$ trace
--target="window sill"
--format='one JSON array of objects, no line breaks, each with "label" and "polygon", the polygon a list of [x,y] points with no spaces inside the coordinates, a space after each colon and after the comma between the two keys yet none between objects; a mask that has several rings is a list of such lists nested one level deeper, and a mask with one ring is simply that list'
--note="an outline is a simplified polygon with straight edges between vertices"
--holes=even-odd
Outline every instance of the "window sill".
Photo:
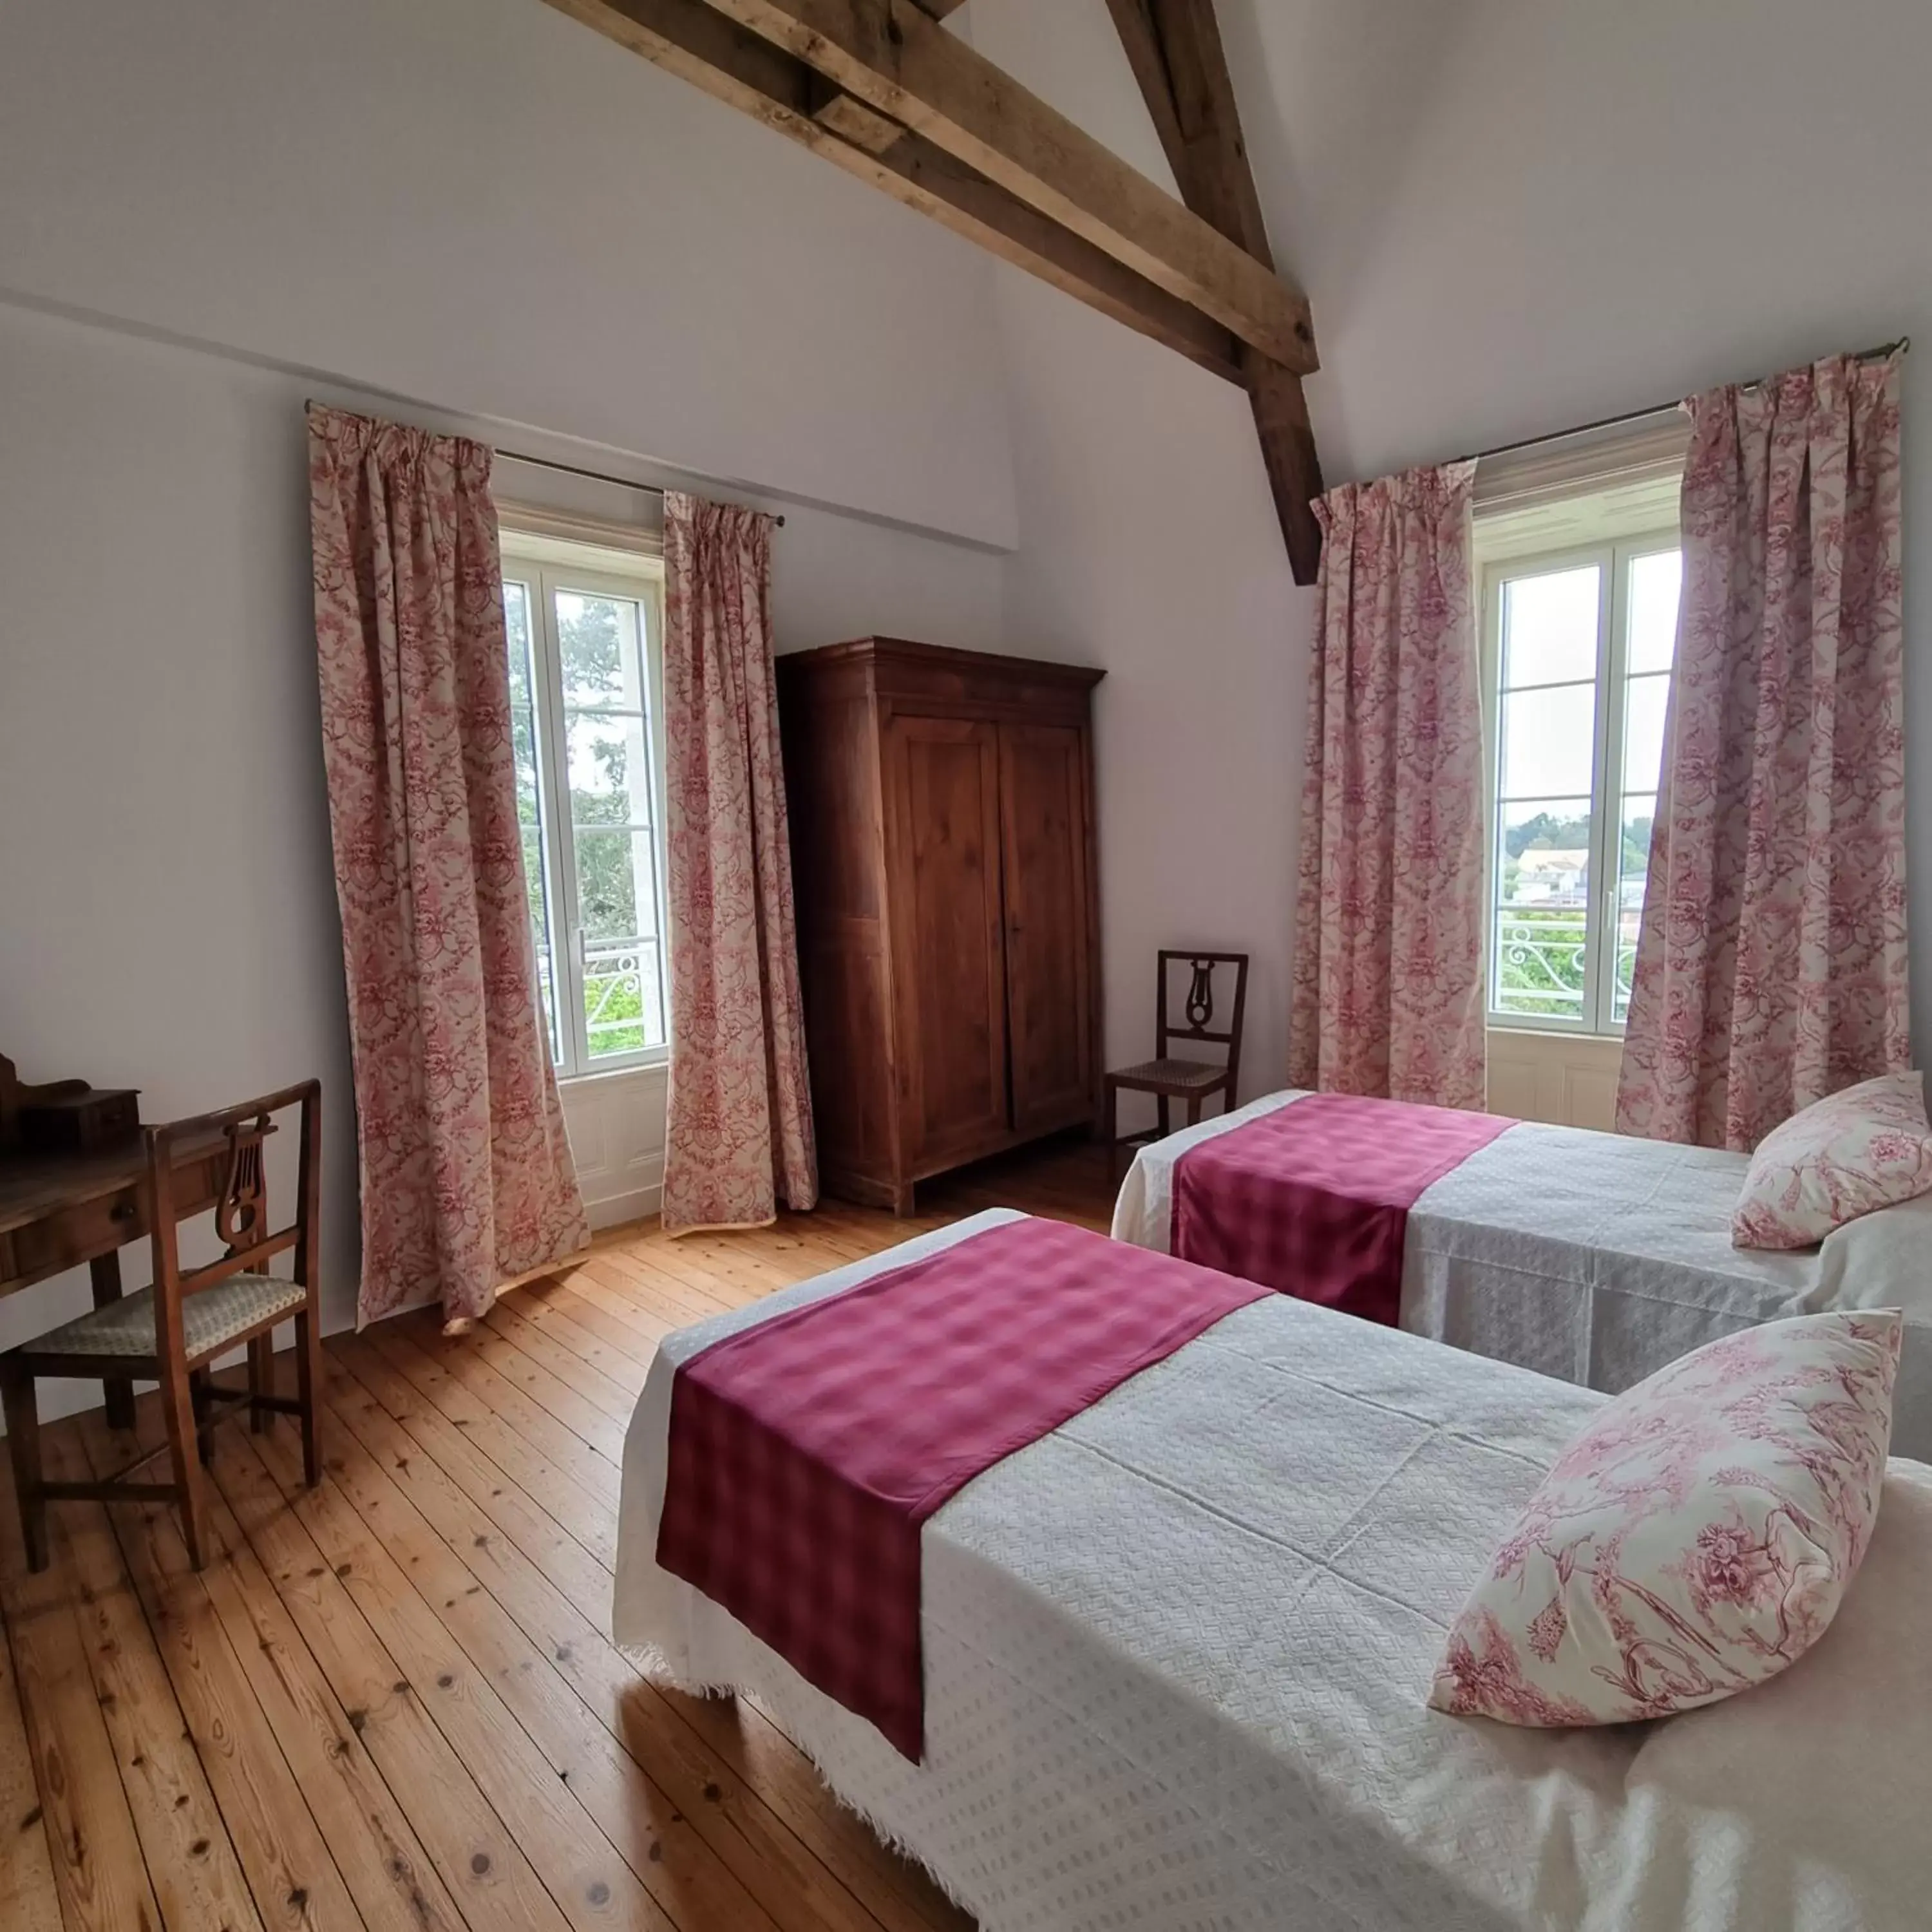
[{"label": "window sill", "polygon": [[1562,1028],[1515,1022],[1492,1016],[1486,1018],[1486,1031],[1490,1034],[1532,1042],[1561,1042],[1569,1046],[1594,1046],[1622,1051],[1625,1036],[1622,1032],[1604,1033],[1584,1028]]},{"label": "window sill", "polygon": [[620,1066],[573,1075],[558,1075],[558,1082],[560,1090],[578,1090],[646,1078],[660,1082],[668,1076],[669,1061],[668,1050],[659,1049],[650,1058],[628,1062]]}]

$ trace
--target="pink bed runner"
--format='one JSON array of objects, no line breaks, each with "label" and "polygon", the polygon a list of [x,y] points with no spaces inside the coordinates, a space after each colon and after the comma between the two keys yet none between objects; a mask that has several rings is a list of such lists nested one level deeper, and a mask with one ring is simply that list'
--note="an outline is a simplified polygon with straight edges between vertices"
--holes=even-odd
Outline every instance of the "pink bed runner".
[{"label": "pink bed runner", "polygon": [[1407,1212],[1428,1187],[1515,1123],[1500,1117],[1373,1098],[1317,1093],[1188,1149],[1174,1167],[1172,1247],[1178,1257],[1390,1326],[1399,1324]]},{"label": "pink bed runner", "polygon": [[674,1382],[658,1562],[724,1607],[825,1694],[873,1723],[901,1752],[916,1762],[923,1750],[920,1525],[956,1492],[998,1460],[1039,1438],[1268,1290],[1060,1223],[1028,1219],[1003,1225],[717,1342],[681,1366]]}]

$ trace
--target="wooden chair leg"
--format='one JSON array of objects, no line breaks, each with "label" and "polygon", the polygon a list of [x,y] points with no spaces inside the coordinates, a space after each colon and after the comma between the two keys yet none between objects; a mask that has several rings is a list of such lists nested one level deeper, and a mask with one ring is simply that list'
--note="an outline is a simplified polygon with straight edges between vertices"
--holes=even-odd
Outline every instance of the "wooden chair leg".
[{"label": "wooden chair leg", "polygon": [[198,1459],[203,1467],[208,1466],[212,1454],[212,1404],[210,1372],[205,1367],[188,1371],[190,1396],[194,1415]]},{"label": "wooden chair leg", "polygon": [[274,1393],[272,1332],[255,1337],[248,1344],[248,1383],[250,1399],[250,1432],[257,1434],[265,1432],[273,1422],[274,1412],[263,1406],[263,1400]]},{"label": "wooden chair leg", "polygon": [[319,1483],[322,1473],[319,1436],[319,1400],[322,1378],[318,1324],[312,1309],[296,1315],[297,1374],[305,1484],[311,1489]]},{"label": "wooden chair leg", "polygon": [[23,1538],[30,1571],[43,1572],[48,1564],[46,1516],[35,1387],[32,1374],[11,1364],[0,1363],[0,1406],[4,1411]]},{"label": "wooden chair leg", "polygon": [[1189,1096],[1187,1125],[1190,1128],[1199,1123],[1203,1103],[1203,1096],[1198,1094]]},{"label": "wooden chair leg", "polygon": [[1118,1132],[1118,1090],[1109,1081],[1105,1090],[1102,1137],[1106,1145],[1110,1185],[1118,1179],[1120,1149]]},{"label": "wooden chair leg", "polygon": [[172,1376],[162,1382],[160,1393],[170,1454],[184,1538],[192,1568],[197,1572],[205,1568],[200,1456],[190,1447],[198,1436],[188,1371],[177,1365]]},{"label": "wooden chair leg", "polygon": [[1156,1097],[1157,1120],[1160,1136],[1162,1138],[1167,1137],[1172,1131],[1169,1097],[1162,1094]]},{"label": "wooden chair leg", "polygon": [[[115,1430],[130,1430],[136,1426],[133,1380],[125,1376],[103,1377],[104,1400],[108,1426]],[[92,1295],[96,1310],[110,1305],[121,1298],[122,1288],[118,1251],[94,1257],[89,1263]]]}]

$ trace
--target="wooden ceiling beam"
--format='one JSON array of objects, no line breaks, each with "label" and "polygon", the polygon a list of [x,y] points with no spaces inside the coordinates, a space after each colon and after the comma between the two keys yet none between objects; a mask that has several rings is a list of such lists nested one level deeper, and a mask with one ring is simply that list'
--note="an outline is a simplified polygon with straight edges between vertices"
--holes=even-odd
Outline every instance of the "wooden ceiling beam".
[{"label": "wooden ceiling beam", "polygon": [[828,81],[810,65],[698,0],[547,0],[548,4],[822,156],[978,244],[1238,385],[1244,381],[1238,342],[1225,327],[950,155]]},{"label": "wooden ceiling beam", "polygon": [[[1186,206],[1270,272],[1273,260],[1212,0],[1107,0],[1110,12]],[[1322,491],[1322,478],[1299,370],[1244,341],[1240,358],[1266,470],[1296,582],[1311,584],[1318,567],[1322,537],[1312,506]]]},{"label": "wooden ceiling beam", "polygon": [[915,0],[707,0],[715,9],[818,69],[844,92],[925,138],[981,176],[1214,320],[1294,374],[1307,374],[1317,365],[1306,302],[1248,250],[1132,169],[935,21]]}]

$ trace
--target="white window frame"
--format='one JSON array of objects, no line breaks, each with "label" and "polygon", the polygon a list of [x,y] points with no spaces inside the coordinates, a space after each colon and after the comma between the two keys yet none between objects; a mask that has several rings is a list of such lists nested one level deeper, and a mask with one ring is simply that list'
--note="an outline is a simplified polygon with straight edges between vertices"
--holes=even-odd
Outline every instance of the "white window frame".
[{"label": "white window frame", "polygon": [[[1619,921],[1630,566],[1636,559],[1682,549],[1680,529],[1674,522],[1595,542],[1513,551],[1485,562],[1482,571],[1481,658],[1488,831],[1485,868],[1485,1022],[1490,1030],[1622,1038],[1626,1022],[1616,1016],[1616,956]],[[1599,568],[1600,593],[1591,792],[1590,902],[1585,907],[1584,977],[1580,1016],[1517,1012],[1499,1007],[1498,926],[1504,909],[1499,903],[1506,802],[1501,795],[1503,588],[1506,582],[1594,565]],[[1584,680],[1552,680],[1546,688]]]},{"label": "white window frame", "polygon": [[561,1081],[591,1078],[668,1061],[668,1043],[591,1058],[585,995],[586,947],[580,908],[568,770],[567,722],[554,597],[560,590],[621,598],[638,605],[646,714],[652,886],[658,968],[668,1033],[669,962],[665,896],[665,754],[662,696],[663,572],[661,559],[646,553],[532,532],[506,525],[502,532],[502,576],[525,586],[530,604],[541,845],[545,867],[542,888],[551,943],[553,998],[557,1008],[552,1041]]}]

